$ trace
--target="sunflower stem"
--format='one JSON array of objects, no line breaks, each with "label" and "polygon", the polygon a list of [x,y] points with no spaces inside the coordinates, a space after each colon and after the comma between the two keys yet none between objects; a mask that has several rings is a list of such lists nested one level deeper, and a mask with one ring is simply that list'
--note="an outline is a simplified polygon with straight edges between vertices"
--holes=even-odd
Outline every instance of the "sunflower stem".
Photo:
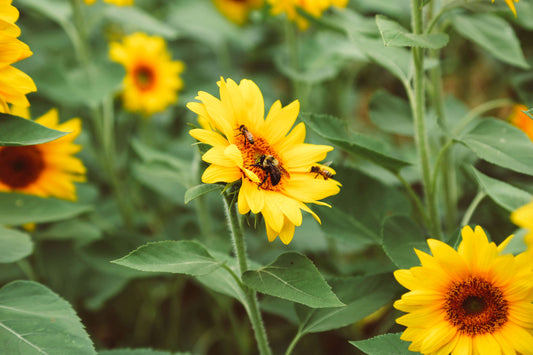
[{"label": "sunflower stem", "polygon": [[480,190],[474,198],[468,207],[463,216],[463,218],[460,225],[461,227],[465,226],[469,223],[472,216],[478,206],[481,202],[487,195],[485,192]]},{"label": "sunflower stem", "polygon": [[[425,119],[424,57],[424,53],[423,48],[417,47],[412,47],[412,54],[414,69],[413,85],[414,91],[410,101],[414,117],[415,139],[416,144],[420,161],[420,167],[422,171],[422,179],[425,201],[429,216],[430,224],[428,227],[431,233],[437,238],[442,239],[442,233],[441,233],[435,192],[431,188],[431,173],[429,155],[429,147]],[[421,0],[412,0],[411,4],[412,8],[412,21],[413,33],[416,35],[423,33],[422,8]]]},{"label": "sunflower stem", "polygon": [[[248,270],[248,264],[246,252],[246,246],[244,240],[244,231],[238,214],[237,207],[234,201],[234,195],[230,192],[224,192],[224,198],[225,208],[228,219],[228,223],[232,236],[235,254],[238,260],[239,272],[238,274],[241,279],[243,273]],[[245,285],[241,280],[241,286],[246,295],[246,302],[245,309],[246,309],[253,328],[260,355],[271,355],[272,353],[269,346],[266,332],[259,308],[256,292]]]},{"label": "sunflower stem", "polygon": [[287,349],[285,353],[285,355],[291,355],[296,345],[304,334],[302,333],[300,329],[299,328],[297,333],[292,340]]}]

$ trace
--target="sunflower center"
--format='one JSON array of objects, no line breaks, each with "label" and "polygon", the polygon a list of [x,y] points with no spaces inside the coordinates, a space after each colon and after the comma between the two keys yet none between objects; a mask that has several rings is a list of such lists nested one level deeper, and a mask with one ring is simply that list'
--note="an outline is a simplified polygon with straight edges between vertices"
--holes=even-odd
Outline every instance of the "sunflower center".
[{"label": "sunflower center", "polygon": [[244,166],[255,173],[259,177],[260,181],[257,187],[267,190],[274,191],[278,191],[282,190],[285,182],[290,175],[283,167],[283,163],[280,158],[265,139],[249,131],[245,126],[241,125],[236,130],[235,143],[241,152],[243,159]]},{"label": "sunflower center", "polygon": [[471,336],[495,332],[507,322],[509,308],[507,300],[504,297],[502,291],[491,283],[483,279],[476,277],[470,277],[465,280],[458,282],[452,284],[446,295],[444,308],[446,315],[446,320],[458,329],[460,333]]},{"label": "sunflower center", "polygon": [[0,149],[0,182],[8,186],[13,189],[20,189],[28,186],[37,180],[44,169],[45,166],[41,152],[34,146],[18,146],[16,147],[4,147]]},{"label": "sunflower center", "polygon": [[133,75],[136,85],[141,91],[145,91],[150,89],[154,86],[155,82],[155,74],[152,68],[145,65],[139,65],[133,69]]}]

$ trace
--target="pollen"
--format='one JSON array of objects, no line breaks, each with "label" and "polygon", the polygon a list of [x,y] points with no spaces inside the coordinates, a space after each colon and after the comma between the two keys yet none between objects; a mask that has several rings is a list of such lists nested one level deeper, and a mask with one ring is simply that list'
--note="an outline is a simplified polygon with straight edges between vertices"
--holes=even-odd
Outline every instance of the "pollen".
[{"label": "pollen", "polygon": [[461,333],[468,336],[480,335],[494,332],[501,328],[508,320],[509,308],[508,302],[504,297],[503,291],[493,284],[479,277],[470,277],[462,281],[453,283],[446,293],[444,309],[446,314],[445,319],[456,328]]},{"label": "pollen", "polygon": [[[288,174],[283,167],[283,163],[280,159],[279,155],[275,152],[267,141],[263,138],[254,133],[250,132],[252,134],[254,143],[252,145],[246,136],[246,135],[239,133],[239,129],[237,126],[236,130],[235,143],[241,152],[243,159],[244,167],[252,171],[259,177],[260,181],[258,184],[259,188],[272,191],[279,191],[283,190],[284,182],[288,178]],[[256,165],[259,161],[260,157],[264,155],[273,157],[278,161],[281,174],[281,179],[277,184],[273,185],[270,175],[268,171]]]}]

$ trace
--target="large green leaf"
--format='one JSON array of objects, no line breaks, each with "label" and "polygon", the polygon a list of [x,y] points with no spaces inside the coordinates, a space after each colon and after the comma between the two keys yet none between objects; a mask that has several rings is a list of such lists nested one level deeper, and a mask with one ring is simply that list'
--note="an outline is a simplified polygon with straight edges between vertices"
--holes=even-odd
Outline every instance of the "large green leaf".
[{"label": "large green leaf", "polygon": [[15,193],[0,193],[0,224],[4,224],[17,225],[34,222],[36,223],[56,221],[70,218],[85,212],[92,210],[92,206],[79,204],[78,203],[52,198],[43,198],[30,195]]},{"label": "large green leaf", "polygon": [[343,305],[335,295],[318,270],[308,258],[301,254],[293,252],[289,252],[281,255],[271,264],[257,270],[250,270],[245,272],[242,277],[244,283],[251,288],[263,293],[296,302],[301,303],[313,308],[334,307]]},{"label": "large green leaf", "polygon": [[61,137],[69,133],[70,132],[63,132],[48,128],[30,120],[2,113],[0,113],[0,146],[11,146],[32,145],[39,144],[51,141]]},{"label": "large green leaf", "polygon": [[97,355],[190,355],[190,352],[181,352],[173,353],[165,351],[162,351],[145,348],[140,349],[123,349],[103,350],[99,351]]},{"label": "large green leaf", "polygon": [[486,175],[473,168],[472,169],[474,174],[483,190],[489,195],[492,200],[502,207],[511,212],[530,202],[532,198],[531,194],[504,182],[497,180]]},{"label": "large green leaf", "polygon": [[115,6],[110,6],[106,9],[105,16],[108,18],[114,23],[119,23],[137,31],[145,32],[151,35],[158,35],[166,38],[172,40],[177,38],[179,33],[177,30],[168,24],[157,19],[144,11],[140,7],[134,6],[123,7]]},{"label": "large green leaf", "polygon": [[411,110],[409,105],[406,101],[383,90],[377,90],[371,98],[369,105],[369,116],[372,122],[385,132],[409,136],[413,136],[414,132],[414,125]]},{"label": "large green leaf", "polygon": [[181,171],[164,164],[153,162],[150,163],[145,162],[141,163],[133,163],[132,168],[134,177],[145,186],[163,196],[168,200],[178,204],[183,204],[185,191],[184,183],[188,180]]},{"label": "large green leaf", "polygon": [[425,251],[429,251],[423,232],[417,224],[411,219],[405,216],[391,216],[384,221],[382,233],[383,239],[383,248],[385,252],[393,262],[400,268],[408,268],[420,264],[419,260],[415,253],[414,249]]},{"label": "large green leaf", "polygon": [[366,354],[373,355],[410,355],[421,354],[416,352],[412,352],[408,350],[410,343],[400,339],[401,333],[396,333],[394,334],[390,334],[380,335],[373,338],[357,341],[350,341],[350,343]]},{"label": "large green leaf", "polygon": [[471,149],[478,157],[492,163],[524,174],[533,175],[533,145],[527,135],[519,129],[504,121],[491,118],[485,118],[475,127],[463,136],[456,138],[461,142]]},{"label": "large green leaf", "polygon": [[447,34],[442,33],[420,34],[415,34],[410,32],[398,23],[382,15],[376,15],[376,21],[385,46],[402,47],[417,47],[435,49],[441,48],[447,45],[449,38]]},{"label": "large green leaf", "polygon": [[184,199],[185,204],[186,204],[195,199],[203,195],[212,191],[222,190],[223,186],[222,185],[214,184],[201,184],[192,187],[187,190],[186,190]]},{"label": "large green leaf", "polygon": [[29,281],[16,281],[6,285],[0,289],[0,344],[2,344],[2,353],[6,354],[43,355],[70,354],[75,355],[96,354],[91,341],[79,319],[69,303],[41,284]]},{"label": "large green leaf", "polygon": [[206,249],[200,243],[192,241],[164,241],[149,243],[140,247],[123,258],[113,261],[113,263],[142,271],[179,273],[191,275],[195,276],[208,274],[221,266],[221,263],[212,257]]},{"label": "large green leaf", "polygon": [[66,23],[71,15],[71,6],[66,2],[61,1],[45,0],[19,0],[20,5],[27,8],[34,10],[56,22],[62,24]]},{"label": "large green leaf", "polygon": [[29,235],[25,233],[16,230],[10,229],[0,226],[0,263],[8,263],[17,261],[31,254],[33,250],[33,243]]},{"label": "large green leaf", "polygon": [[530,68],[520,47],[520,43],[516,35],[512,26],[506,21],[500,17],[489,13],[477,13],[468,15],[460,14],[455,14],[452,18],[452,22],[454,29],[466,38],[471,40],[486,50],[495,57],[504,62],[522,68]]},{"label": "large green leaf", "polygon": [[311,309],[304,306],[297,305],[296,309],[300,322],[300,328],[302,333],[310,333],[326,331],[343,327],[358,321],[373,313],[393,300],[400,289],[399,284],[393,278],[391,273],[344,278],[330,281],[333,289],[338,296],[346,305],[345,307]]},{"label": "large green leaf", "polygon": [[369,136],[357,133],[352,133],[348,132],[346,125],[338,118],[328,115],[306,113],[302,113],[301,115],[306,124],[310,126],[314,131],[324,138],[343,149],[347,151],[369,160],[378,165],[392,172],[397,173],[404,167],[410,165],[410,163],[394,156],[383,143]]}]

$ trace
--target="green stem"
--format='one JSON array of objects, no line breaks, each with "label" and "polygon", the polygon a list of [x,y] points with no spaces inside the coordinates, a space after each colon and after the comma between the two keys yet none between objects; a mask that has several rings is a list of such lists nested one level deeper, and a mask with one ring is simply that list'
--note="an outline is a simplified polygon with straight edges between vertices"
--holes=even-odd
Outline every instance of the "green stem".
[{"label": "green stem", "polygon": [[503,107],[514,104],[513,100],[507,99],[496,99],[494,100],[488,101],[481,104],[468,112],[462,120],[461,124],[453,131],[454,135],[458,135],[475,119],[482,114],[488,111],[501,107]]},{"label": "green stem", "polygon": [[[414,94],[411,98],[411,104],[414,116],[415,134],[415,139],[422,172],[422,180],[426,205],[429,213],[430,223],[428,227],[431,233],[440,239],[442,238],[436,200],[435,192],[431,190],[431,176],[429,154],[429,146],[427,136],[425,121],[425,100],[424,77],[424,53],[422,48],[416,47],[412,47],[412,53],[414,68],[414,79],[413,77]],[[422,11],[421,0],[412,0],[411,4],[412,8],[412,24],[414,35],[422,34]]]},{"label": "green stem", "polygon": [[297,333],[289,345],[285,353],[285,355],[290,355],[294,349],[296,345],[304,334],[301,333],[300,328]]},{"label": "green stem", "polygon": [[475,210],[480,203],[487,195],[484,191],[479,191],[472,201],[471,203],[465,212],[461,221],[461,226],[465,226],[465,225],[469,224],[471,218]]},{"label": "green stem", "polygon": [[420,199],[414,191],[411,186],[400,174],[395,174],[398,179],[403,185],[407,192],[419,215],[423,219],[424,225],[428,225],[430,224],[429,217],[426,212],[426,210],[423,205],[421,200]]},{"label": "green stem", "polygon": [[[228,218],[228,223],[232,236],[234,247],[234,251],[238,260],[239,270],[239,276],[248,270],[248,263],[246,253],[246,248],[244,240],[244,231],[238,213],[236,204],[234,203],[232,194],[225,192],[224,197],[225,207]],[[253,328],[260,355],[272,355],[268,342],[266,331],[262,319],[257,298],[256,293],[241,282],[241,286],[246,294],[247,305],[246,309]]]},{"label": "green stem", "polygon": [[16,262],[19,267],[24,273],[28,279],[33,281],[37,281],[37,277],[32,265],[31,265],[27,259],[21,259]]}]

